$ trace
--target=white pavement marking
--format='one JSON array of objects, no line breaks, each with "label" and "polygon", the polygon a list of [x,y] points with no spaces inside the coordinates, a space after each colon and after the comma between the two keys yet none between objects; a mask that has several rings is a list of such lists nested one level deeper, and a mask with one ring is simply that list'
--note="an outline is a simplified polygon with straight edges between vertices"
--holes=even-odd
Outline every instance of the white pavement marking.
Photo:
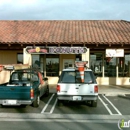
[{"label": "white pavement marking", "polygon": [[99,95],[98,97],[99,99],[103,104],[108,111],[110,115],[113,115],[111,111],[108,107],[106,103],[105,105],[105,103],[100,97]]},{"label": "white pavement marking", "polygon": [[[106,96],[102,95],[111,105],[117,112],[119,115],[123,115],[121,113],[113,104]],[[113,113],[113,115],[114,115],[114,114]]]},{"label": "white pavement marking", "polygon": [[55,102],[50,112],[50,113],[54,113],[53,112],[57,103],[57,97],[55,101]]},{"label": "white pavement marking", "polygon": [[46,109],[51,101],[55,94],[53,94],[45,106],[41,112],[42,113],[44,113]]}]

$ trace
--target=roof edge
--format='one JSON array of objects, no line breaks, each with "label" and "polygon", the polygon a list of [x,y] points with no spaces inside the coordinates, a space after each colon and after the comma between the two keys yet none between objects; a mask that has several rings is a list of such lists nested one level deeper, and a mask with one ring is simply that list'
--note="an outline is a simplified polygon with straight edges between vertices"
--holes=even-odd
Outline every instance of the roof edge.
[{"label": "roof edge", "polygon": [[122,20],[120,21],[130,23],[130,21],[124,20]]}]

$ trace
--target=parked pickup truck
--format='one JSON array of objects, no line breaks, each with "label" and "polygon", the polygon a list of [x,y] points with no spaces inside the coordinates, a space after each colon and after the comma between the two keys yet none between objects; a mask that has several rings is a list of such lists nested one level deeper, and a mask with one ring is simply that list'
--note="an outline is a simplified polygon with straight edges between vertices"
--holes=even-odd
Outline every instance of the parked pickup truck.
[{"label": "parked pickup truck", "polygon": [[97,107],[98,97],[98,85],[96,79],[92,70],[87,67],[86,66],[87,62],[85,61],[76,61],[75,66],[75,68],[69,68],[63,69],[63,70],[59,79],[57,86],[57,93],[58,105],[62,104],[65,101],[71,101],[75,102],[79,101],[83,101],[87,103],[89,102],[90,103],[92,107]]},{"label": "parked pickup truck", "polygon": [[8,83],[0,84],[0,105],[32,105],[34,107],[38,107],[40,102],[40,97],[44,95],[47,96],[49,95],[49,89],[48,78],[43,78],[43,76],[41,72],[39,71],[27,69],[28,70],[24,69],[26,70],[17,70],[11,73],[10,79]]}]

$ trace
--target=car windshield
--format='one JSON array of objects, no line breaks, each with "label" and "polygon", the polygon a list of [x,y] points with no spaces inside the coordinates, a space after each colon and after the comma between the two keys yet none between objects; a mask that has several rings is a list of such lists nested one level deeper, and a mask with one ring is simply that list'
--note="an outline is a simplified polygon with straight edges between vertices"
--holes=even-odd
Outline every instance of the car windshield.
[{"label": "car windshield", "polygon": [[[78,71],[63,71],[63,72],[59,80],[59,82],[64,83],[82,83],[81,79],[80,72]],[[96,82],[93,74],[92,71],[85,71],[84,74],[84,82],[83,83],[95,83]]]}]

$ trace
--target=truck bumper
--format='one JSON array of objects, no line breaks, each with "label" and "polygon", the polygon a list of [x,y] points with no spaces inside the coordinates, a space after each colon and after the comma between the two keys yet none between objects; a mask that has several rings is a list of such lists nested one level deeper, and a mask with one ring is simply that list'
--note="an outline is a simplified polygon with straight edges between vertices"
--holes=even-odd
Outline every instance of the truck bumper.
[{"label": "truck bumper", "polygon": [[87,96],[80,95],[76,96],[78,95],[70,95],[72,96],[68,95],[57,95],[57,99],[59,100],[63,100],[74,101],[86,101],[97,100],[98,99],[98,95],[85,95]]},{"label": "truck bumper", "polygon": [[7,100],[0,100],[0,104],[5,105],[19,105],[17,106],[22,105],[28,105],[32,104],[32,101],[30,100],[9,100],[5,99]]}]

